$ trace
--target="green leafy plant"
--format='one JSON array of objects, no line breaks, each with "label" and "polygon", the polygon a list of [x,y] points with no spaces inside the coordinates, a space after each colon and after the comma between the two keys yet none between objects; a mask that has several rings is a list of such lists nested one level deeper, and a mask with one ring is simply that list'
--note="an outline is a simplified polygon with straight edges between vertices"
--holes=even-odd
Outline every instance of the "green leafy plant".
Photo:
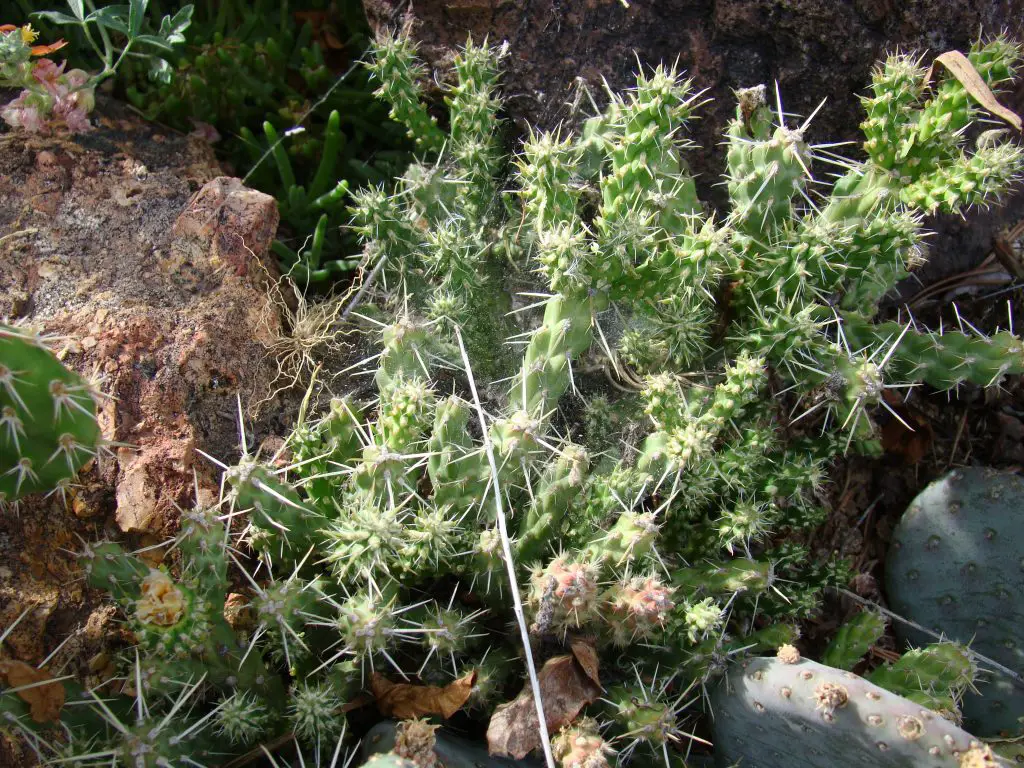
[{"label": "green leafy plant", "polygon": [[372,95],[364,69],[356,63],[368,45],[368,30],[361,4],[355,0],[333,3],[313,1],[282,3],[227,1],[198,3],[186,45],[179,48],[156,78],[152,69],[129,63],[122,79],[124,96],[150,119],[187,131],[197,129],[218,138],[218,153],[252,185],[278,199],[283,227],[273,247],[282,267],[301,286],[328,285],[350,273],[360,262],[355,238],[344,229],[347,189],[371,182],[378,183],[397,174],[408,160],[408,148],[398,127],[388,121],[385,109]]},{"label": "green leafy plant", "polygon": [[54,11],[36,11],[33,16],[52,23],[80,28],[93,51],[103,64],[103,69],[92,78],[92,86],[114,75],[122,63],[130,56],[147,62],[160,77],[166,77],[168,66],[162,55],[173,54],[174,46],[185,42],[184,33],[191,24],[193,9],[191,4],[184,5],[172,15],[164,15],[157,29],[147,30],[147,11],[150,0],[129,0],[129,5],[110,5],[97,8],[91,0],[66,0],[71,14]]},{"label": "green leafy plant", "polygon": [[131,0],[130,5],[114,5],[96,8],[90,0],[67,0],[70,14],[57,11],[41,11],[33,13],[33,17],[55,24],[77,27],[102,66],[100,71],[91,74],[79,68],[64,72],[66,63],[58,65],[45,56],[62,48],[64,41],[42,46],[32,46],[38,34],[27,24],[18,28],[6,24],[0,31],[0,86],[23,88],[18,97],[0,111],[0,115],[10,126],[36,132],[42,130],[52,121],[59,120],[72,132],[89,130],[88,114],[94,106],[94,90],[101,82],[114,75],[129,56],[147,62],[158,69],[167,64],[161,55],[173,52],[175,45],[184,42],[184,32],[191,22],[192,6],[187,5],[172,16],[164,16],[157,30],[146,30],[147,0]]}]

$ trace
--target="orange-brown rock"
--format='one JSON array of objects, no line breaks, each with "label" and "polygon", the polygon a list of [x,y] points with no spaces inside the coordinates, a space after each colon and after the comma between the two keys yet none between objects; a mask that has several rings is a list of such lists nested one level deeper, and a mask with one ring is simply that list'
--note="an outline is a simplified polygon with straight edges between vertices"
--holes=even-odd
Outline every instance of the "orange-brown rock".
[{"label": "orange-brown rock", "polygon": [[196,453],[196,447],[222,457],[233,453],[237,437],[235,396],[240,392],[244,401],[267,386],[259,377],[266,344],[280,331],[280,322],[265,287],[275,270],[268,252],[279,219],[273,198],[245,187],[239,180],[222,176],[208,147],[191,138],[169,136],[156,142],[153,127],[121,121],[82,138],[41,138],[9,133],[0,140],[0,315],[21,318],[48,332],[67,336],[65,362],[84,372],[97,371],[103,378],[102,390],[112,398],[101,407],[105,438],[126,445],[83,477],[82,495],[73,501],[75,515],[90,518],[113,501],[116,523],[124,532],[169,531],[176,507],[194,503],[193,469],[207,489],[213,489],[211,466]]},{"label": "orange-brown rock", "polygon": [[[25,321],[43,331],[63,336],[61,355],[67,365],[85,374],[99,373],[106,398],[98,413],[105,438],[117,442],[111,454],[85,468],[64,507],[58,497],[25,499],[18,513],[0,513],[0,628],[20,620],[0,649],[0,659],[36,665],[57,649],[48,666],[99,684],[109,674],[118,650],[132,639],[103,592],[87,588],[75,556],[83,541],[122,537],[128,547],[156,544],[175,532],[178,509],[195,503],[196,477],[202,502],[217,499],[217,472],[197,451],[201,450],[229,461],[238,456],[237,396],[246,404],[266,393],[277,369],[265,360],[267,343],[282,333],[280,317],[266,287],[276,274],[269,248],[279,219],[273,199],[223,175],[209,146],[194,138],[169,134],[122,110],[105,105],[100,128],[86,135],[39,137],[16,132],[0,133],[0,317]],[[28,765],[11,742],[0,742],[0,764]],[[263,421],[255,429],[262,434],[282,428]],[[287,412],[268,416],[288,421]],[[154,564],[163,552],[153,549]]]}]

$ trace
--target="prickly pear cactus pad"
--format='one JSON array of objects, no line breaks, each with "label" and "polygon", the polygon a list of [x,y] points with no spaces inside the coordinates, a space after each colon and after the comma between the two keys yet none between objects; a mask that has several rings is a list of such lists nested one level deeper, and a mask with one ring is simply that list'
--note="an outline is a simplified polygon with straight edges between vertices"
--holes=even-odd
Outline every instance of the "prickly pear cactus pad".
[{"label": "prickly pear cactus pad", "polygon": [[817,768],[876,766],[880,768],[957,768],[966,752],[981,745],[973,736],[932,711],[877,686],[852,673],[831,668],[806,659],[756,658],[735,666],[714,693],[712,701],[714,738],[717,764],[723,767],[736,765],[760,768],[788,768],[795,765]]},{"label": "prickly pear cactus pad", "polygon": [[[965,644],[1018,674],[1024,673],[1024,518],[1024,478],[983,468],[966,468],[953,471],[927,487],[911,504],[895,530],[886,568],[886,582],[890,603],[896,612],[930,630]],[[1023,727],[1018,719],[1024,714],[1024,690],[1008,676],[993,669],[976,684],[981,696],[967,692],[963,702],[965,726],[984,737],[1017,732]],[[903,638],[918,645],[933,639],[898,622],[895,628]]]},{"label": "prickly pear cactus pad", "polygon": [[30,493],[56,490],[62,493],[81,467],[95,455],[100,439],[93,388],[89,383],[63,365],[47,347],[44,338],[22,329],[0,324],[0,507]]}]

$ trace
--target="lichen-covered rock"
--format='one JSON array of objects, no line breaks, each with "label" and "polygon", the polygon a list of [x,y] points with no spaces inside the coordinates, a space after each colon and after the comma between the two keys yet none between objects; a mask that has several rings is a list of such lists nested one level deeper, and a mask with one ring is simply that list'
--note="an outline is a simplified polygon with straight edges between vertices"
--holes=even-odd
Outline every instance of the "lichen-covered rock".
[{"label": "lichen-covered rock", "polygon": [[787,768],[796,765],[818,768],[869,766],[880,768],[958,768],[962,755],[981,744],[973,736],[935,713],[852,674],[804,659],[790,665],[773,658],[756,658],[734,667],[715,691],[712,701],[714,740],[717,765],[724,767],[738,763],[759,768]]},{"label": "lichen-covered rock", "polygon": [[[1024,562],[1020,543],[1024,540],[1024,478],[983,468],[957,469],[930,485],[913,501],[894,532],[886,569],[888,598],[895,611],[926,628],[963,644],[1020,674],[1024,673]],[[965,726],[984,737],[1017,732],[1023,727],[1018,719],[1024,712],[1024,691],[1007,675],[994,669],[982,675],[976,685],[981,695],[966,693],[962,704]],[[895,629],[905,640],[921,645],[933,638],[897,622]]]},{"label": "lichen-covered rock", "polygon": [[[282,332],[280,319],[267,291],[267,277],[276,274],[272,258],[266,258],[279,219],[274,199],[221,174],[210,149],[193,139],[171,136],[111,109],[100,129],[77,139],[7,134],[0,146],[0,317],[22,320],[45,332],[66,337],[60,356],[72,370],[99,374],[107,400],[98,414],[104,438],[128,445],[98,474],[85,477],[73,511],[83,517],[109,511],[110,490],[116,503],[116,521],[124,532],[168,531],[173,523],[176,507],[193,503],[193,467],[213,492],[212,476],[197,459],[196,447],[223,457],[236,448],[235,396],[240,390],[246,403],[263,394],[274,371],[261,366],[267,347]],[[98,479],[107,493],[88,489]]]}]

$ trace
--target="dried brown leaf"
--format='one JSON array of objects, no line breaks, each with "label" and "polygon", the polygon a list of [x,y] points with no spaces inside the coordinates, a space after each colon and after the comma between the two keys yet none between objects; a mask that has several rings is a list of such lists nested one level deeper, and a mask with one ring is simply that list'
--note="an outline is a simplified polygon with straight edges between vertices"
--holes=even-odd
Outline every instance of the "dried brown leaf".
[{"label": "dried brown leaf", "polygon": [[[548,731],[553,732],[572,722],[585,706],[597,700],[602,688],[592,679],[573,655],[565,655],[549,659],[537,675]],[[514,700],[497,707],[490,721],[487,733],[489,754],[520,759],[541,746],[538,717],[531,687],[528,683]],[[591,667],[596,676],[596,659]],[[588,651],[582,650],[581,655],[588,658]]]},{"label": "dried brown leaf", "polygon": [[383,715],[403,720],[433,715],[439,715],[446,719],[455,714],[468,700],[476,680],[475,670],[443,687],[418,685],[406,683],[394,683],[381,675],[375,673],[371,680],[371,689],[379,709]]},{"label": "dried brown leaf", "polygon": [[578,639],[572,642],[570,647],[573,655],[587,677],[600,687],[601,685],[599,674],[599,661],[597,652],[592,643]]},{"label": "dried brown leaf", "polygon": [[15,688],[29,686],[15,692],[19,697],[29,705],[31,718],[38,724],[56,722],[59,718],[61,710],[65,702],[65,689],[61,683],[52,680],[49,674],[21,661],[0,661],[0,676],[5,679],[8,686]]},{"label": "dried brown leaf", "polygon": [[936,65],[942,65],[954,78],[958,80],[973,98],[990,113],[1000,118],[1020,132],[1022,128],[1021,118],[1015,113],[1001,104],[989,88],[987,84],[968,59],[963,53],[954,50],[946,52],[936,57],[926,76],[926,82],[930,82],[934,76]]}]

